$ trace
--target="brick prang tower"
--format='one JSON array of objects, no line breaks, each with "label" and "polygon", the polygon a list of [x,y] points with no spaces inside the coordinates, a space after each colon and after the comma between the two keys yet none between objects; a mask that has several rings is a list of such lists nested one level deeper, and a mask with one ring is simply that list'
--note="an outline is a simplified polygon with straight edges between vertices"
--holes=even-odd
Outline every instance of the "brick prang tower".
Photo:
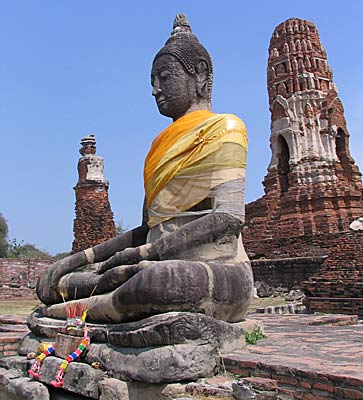
[{"label": "brick prang tower", "polygon": [[73,228],[74,234],[74,239],[72,247],[72,253],[84,250],[111,238],[116,236],[115,225],[108,195],[109,182],[104,177],[104,162],[103,158],[96,155],[96,142],[93,134],[81,139],[81,145],[80,154],[83,156],[79,159],[78,168],[79,180],[74,188],[76,195],[76,204],[75,209],[76,215]]},{"label": "brick prang tower", "polygon": [[267,257],[274,256],[269,252],[270,246],[265,247],[265,255],[261,249],[261,241],[315,234],[334,233],[349,230],[349,225],[354,219],[363,215],[363,195],[361,174],[349,151],[349,137],[342,104],[339,98],[325,51],[320,41],[318,32],[313,22],[292,18],[275,27],[269,47],[268,72],[267,83],[271,116],[271,131],[270,142],[272,156],[264,182],[265,196],[246,206],[246,227],[244,234],[244,242],[249,251]]}]

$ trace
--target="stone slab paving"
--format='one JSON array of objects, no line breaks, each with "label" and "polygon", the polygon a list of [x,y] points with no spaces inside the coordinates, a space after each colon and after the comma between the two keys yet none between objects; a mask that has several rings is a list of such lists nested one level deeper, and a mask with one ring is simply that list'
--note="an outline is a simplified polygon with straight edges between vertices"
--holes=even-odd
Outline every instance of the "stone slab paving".
[{"label": "stone slab paving", "polygon": [[359,323],[356,317],[339,315],[269,315],[253,314],[248,316],[263,322],[266,338],[258,341],[257,345],[248,345],[246,349],[223,355],[223,362],[227,371],[246,376],[252,375],[273,378],[290,387],[299,387],[316,388],[317,394],[331,393],[331,398],[363,399],[363,324]]}]

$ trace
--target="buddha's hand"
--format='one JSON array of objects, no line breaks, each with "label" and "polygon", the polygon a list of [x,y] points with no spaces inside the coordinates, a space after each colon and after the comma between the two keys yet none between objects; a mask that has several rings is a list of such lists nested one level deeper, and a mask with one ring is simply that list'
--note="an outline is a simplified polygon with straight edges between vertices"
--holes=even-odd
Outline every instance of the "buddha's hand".
[{"label": "buddha's hand", "polygon": [[100,274],[105,272],[108,270],[113,268],[117,266],[138,264],[140,261],[147,260],[151,260],[152,244],[148,242],[148,244],[143,245],[133,248],[127,248],[122,251],[115,253],[116,254],[105,261],[100,263],[97,267],[97,272]]}]

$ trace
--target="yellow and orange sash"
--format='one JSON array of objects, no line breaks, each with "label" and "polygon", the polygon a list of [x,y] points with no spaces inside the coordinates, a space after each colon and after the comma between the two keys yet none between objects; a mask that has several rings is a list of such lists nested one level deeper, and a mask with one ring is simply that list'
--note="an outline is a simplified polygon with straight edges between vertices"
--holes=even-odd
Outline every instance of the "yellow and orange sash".
[{"label": "yellow and orange sash", "polygon": [[[223,177],[222,170],[239,170],[246,167],[247,138],[246,129],[242,121],[234,115],[228,114],[215,114],[204,110],[190,113],[182,117],[168,127],[155,139],[145,160],[144,175],[144,182],[147,208],[152,211],[154,205],[156,214],[166,214],[161,218],[149,218],[149,225],[153,226],[163,220],[172,218],[167,213],[168,205],[171,201],[171,192],[182,198],[181,188],[184,194],[193,189],[196,193],[195,199],[190,193],[186,202],[176,198],[176,209],[181,212],[187,210],[208,196],[208,192],[216,185],[232,179],[230,171]],[[200,194],[195,183],[202,175],[204,183],[209,173],[213,175],[213,179],[209,179],[208,187],[204,188]],[[183,187],[179,188],[172,183],[177,176]],[[164,188],[169,188],[170,194],[162,193]]]}]

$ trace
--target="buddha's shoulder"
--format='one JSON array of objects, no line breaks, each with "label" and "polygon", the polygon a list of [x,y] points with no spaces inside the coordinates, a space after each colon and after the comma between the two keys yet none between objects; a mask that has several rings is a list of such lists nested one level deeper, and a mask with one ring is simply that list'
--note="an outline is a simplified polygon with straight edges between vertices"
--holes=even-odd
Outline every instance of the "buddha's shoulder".
[{"label": "buddha's shoulder", "polygon": [[240,118],[233,114],[217,114],[220,119],[220,123],[222,123],[225,127],[225,128],[229,130],[234,129],[239,130],[246,131],[246,127],[244,123]]}]

